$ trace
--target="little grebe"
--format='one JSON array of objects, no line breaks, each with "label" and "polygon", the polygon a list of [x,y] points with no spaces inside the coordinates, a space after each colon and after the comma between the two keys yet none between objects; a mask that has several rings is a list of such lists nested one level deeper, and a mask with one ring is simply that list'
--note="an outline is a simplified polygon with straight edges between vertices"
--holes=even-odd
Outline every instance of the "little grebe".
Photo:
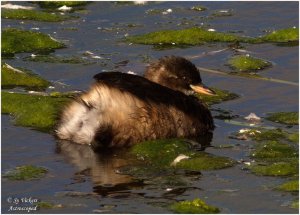
[{"label": "little grebe", "polygon": [[214,127],[213,120],[210,112],[206,106],[201,103],[197,98],[191,95],[193,91],[200,93],[211,94],[215,93],[203,85],[199,72],[195,65],[184,58],[180,57],[171,56],[162,58],[157,62],[152,64],[146,69],[145,78],[140,76],[117,72],[110,72],[100,73],[94,76],[96,82],[91,86],[89,90],[81,95],[68,105],[62,113],[56,132],[57,136],[61,139],[68,140],[81,144],[92,144],[98,146],[117,147],[129,145],[147,140],[166,138],[186,138],[198,141],[197,137],[204,135],[212,131]]}]

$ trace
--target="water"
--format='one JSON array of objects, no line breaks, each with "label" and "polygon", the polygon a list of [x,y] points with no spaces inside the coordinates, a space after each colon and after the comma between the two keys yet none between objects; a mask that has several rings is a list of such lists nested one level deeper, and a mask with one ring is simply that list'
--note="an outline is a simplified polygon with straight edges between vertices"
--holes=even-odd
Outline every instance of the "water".
[{"label": "water", "polygon": [[[121,153],[106,155],[97,155],[88,148],[57,142],[52,134],[46,134],[26,128],[12,126],[12,117],[2,115],[2,173],[20,165],[32,164],[45,167],[50,170],[48,176],[41,180],[22,182],[2,179],[2,213],[7,213],[10,205],[7,201],[7,197],[34,197],[41,200],[64,205],[64,207],[50,210],[45,209],[37,212],[42,213],[170,213],[166,205],[177,200],[200,198],[211,204],[220,208],[222,213],[297,213],[296,209],[286,206],[297,197],[292,194],[277,191],[272,188],[287,180],[279,177],[258,177],[241,168],[245,165],[240,164],[232,168],[215,171],[203,171],[200,176],[184,176],[192,185],[169,192],[164,188],[156,187],[154,181],[137,181],[128,176],[118,174],[114,171],[119,167],[131,163]],[[57,89],[62,91],[77,90],[86,90],[92,81],[92,76],[102,71],[117,70],[124,72],[132,71],[142,75],[149,59],[154,59],[167,55],[192,56],[202,55],[191,60],[198,66],[228,71],[226,64],[227,59],[234,54],[231,49],[213,54],[204,54],[226,48],[226,44],[219,43],[182,49],[178,48],[157,50],[150,46],[138,45],[130,45],[123,41],[126,34],[133,35],[158,30],[190,27],[195,24],[207,26],[223,32],[236,31],[239,35],[256,36],[263,35],[265,31],[298,26],[298,2],[198,2],[209,9],[203,12],[192,11],[187,9],[199,3],[195,2],[152,2],[145,5],[119,4],[108,2],[95,2],[86,6],[87,13],[79,14],[80,18],[59,23],[12,20],[2,19],[2,29],[9,26],[27,29],[36,28],[66,43],[68,48],[56,50],[54,54],[68,56],[80,56],[88,50],[98,56],[108,58],[106,66],[102,65],[103,59],[92,59],[98,63],[87,65],[55,64],[25,61],[21,60],[32,53],[18,54],[15,59],[4,61],[16,67],[24,67],[54,82],[63,82],[69,86],[56,85]],[[201,72],[202,78],[207,85],[231,91],[241,95],[239,99],[216,105],[213,107],[230,110],[242,118],[252,112],[264,117],[267,112],[298,111],[298,87],[266,81],[221,75],[205,72]],[[274,66],[261,72],[263,76],[295,82],[299,82],[298,65],[299,53],[298,46],[283,47],[272,44],[261,44],[257,45],[243,44],[245,48],[251,55],[272,61]],[[228,139],[229,134],[244,127],[228,124],[221,120],[215,120],[217,127],[211,144],[215,146],[229,143],[233,144],[240,143],[234,147],[225,149],[208,148],[207,152],[232,158],[236,160],[247,159],[252,143]],[[233,11],[233,16],[208,18],[214,10],[228,9]],[[166,10],[170,8],[174,11],[167,15],[150,15],[145,12],[151,9],[161,9]],[[65,30],[71,27],[77,28],[77,30]],[[137,27],[127,27],[134,23]],[[121,64],[122,61],[130,61],[126,64]]]}]

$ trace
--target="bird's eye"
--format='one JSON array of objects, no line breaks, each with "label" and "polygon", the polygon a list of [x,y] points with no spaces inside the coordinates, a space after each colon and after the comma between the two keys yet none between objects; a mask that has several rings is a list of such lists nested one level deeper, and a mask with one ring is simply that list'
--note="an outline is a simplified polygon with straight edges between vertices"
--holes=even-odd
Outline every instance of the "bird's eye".
[{"label": "bird's eye", "polygon": [[183,77],[184,80],[186,80],[186,77]]}]

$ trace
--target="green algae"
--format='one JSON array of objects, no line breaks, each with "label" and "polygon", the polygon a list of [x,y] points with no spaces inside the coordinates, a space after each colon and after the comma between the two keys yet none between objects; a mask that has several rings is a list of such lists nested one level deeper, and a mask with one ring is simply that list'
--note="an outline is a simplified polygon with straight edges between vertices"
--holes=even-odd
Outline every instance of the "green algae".
[{"label": "green algae", "polygon": [[207,8],[203,6],[199,5],[195,6],[194,6],[190,8],[191,10],[198,11],[203,11],[207,10]]},{"label": "green algae", "polygon": [[222,17],[233,16],[233,14],[232,10],[218,10],[216,11],[215,11],[212,13],[212,17]]},{"label": "green algae", "polygon": [[257,141],[266,141],[268,140],[273,141],[283,139],[287,137],[288,133],[284,131],[281,129],[276,129],[264,130],[262,129],[258,131],[259,130],[252,129],[254,130],[251,130],[247,133],[251,133],[251,132],[255,135],[252,135],[252,139],[256,140]]},{"label": "green algae", "polygon": [[265,118],[271,121],[280,123],[290,125],[298,125],[299,123],[299,113],[297,112],[280,112],[276,113],[272,113],[270,114]]},{"label": "green algae", "polygon": [[36,204],[39,209],[51,209],[55,207],[55,205],[51,203],[42,201],[40,202],[39,202]]},{"label": "green algae", "polygon": [[292,180],[287,182],[286,182],[277,187],[277,189],[281,190],[282,191],[295,192],[299,191],[299,180]]},{"label": "green algae", "polygon": [[295,200],[294,200],[291,205],[290,207],[292,208],[299,209],[299,199]]},{"label": "green algae", "polygon": [[5,174],[4,177],[9,179],[12,180],[28,180],[39,179],[43,177],[48,171],[46,168],[42,167],[38,167],[31,165],[23,165],[25,166],[21,166],[17,167],[13,170]]},{"label": "green algae", "polygon": [[177,139],[171,139],[169,140],[164,140],[148,141],[137,144],[132,147],[131,153],[135,155],[139,160],[143,160],[154,166],[161,168],[169,167],[174,159],[180,154],[183,154],[189,151],[189,145],[181,140]]},{"label": "green algae", "polygon": [[56,49],[65,47],[64,44],[53,39],[49,36],[45,34],[37,32],[30,31],[17,29],[13,28],[7,28],[2,31],[2,48],[1,46],[2,55],[12,55],[16,53],[26,52],[41,51],[50,51]]},{"label": "green algae", "polygon": [[196,95],[200,100],[204,102],[208,105],[210,105],[217,104],[222,102],[231,100],[239,98],[239,96],[237,94],[229,92],[230,91],[224,90],[223,90],[215,88],[211,88],[216,94],[217,95],[212,95],[196,94]]},{"label": "green algae", "polygon": [[235,161],[225,157],[215,156],[211,156],[213,155],[204,152],[200,152],[195,155],[191,156],[191,159],[189,159],[183,160],[176,165],[176,168],[180,168],[181,169],[197,171],[202,170],[210,170],[226,168],[234,166],[235,162]]},{"label": "green algae", "polygon": [[[299,132],[295,132],[291,133],[286,131],[279,128],[275,129],[258,129],[260,130],[255,129],[251,129],[243,133],[245,135],[246,135],[252,139],[259,142],[268,141],[280,141],[289,142],[298,143],[299,137]],[[239,135],[241,134],[236,134]]]},{"label": "green algae", "polygon": [[288,140],[292,142],[300,144],[299,143],[299,132],[294,132],[296,133],[289,134],[287,138],[288,138]]},{"label": "green algae", "polygon": [[208,205],[203,201],[197,198],[191,201],[182,201],[174,203],[170,206],[170,209],[176,213],[193,214],[203,214],[218,213],[221,211],[216,207]]},{"label": "green algae", "polygon": [[228,62],[230,66],[231,67],[236,70],[242,72],[248,72],[260,70],[264,69],[271,66],[272,65],[270,62],[257,58],[245,55],[238,55],[233,57],[228,61]]},{"label": "green algae", "polygon": [[[202,28],[194,27],[192,28],[176,30],[163,30],[140,35],[131,36],[126,38],[127,41],[133,43],[140,44],[161,46],[162,45],[167,45],[167,47],[186,46],[202,45],[203,44],[213,42],[233,42],[256,43],[265,43],[269,42],[288,43],[295,41],[297,42],[299,37],[298,28],[281,29],[270,34],[255,38],[247,37],[243,37],[228,33],[209,31]],[[226,16],[230,16],[233,14],[229,11],[227,12],[216,13],[212,16],[217,16],[219,15]],[[150,13],[154,13],[153,11]]]},{"label": "green algae", "polygon": [[45,55],[37,55],[33,57],[32,56],[24,58],[25,61],[39,62],[52,63],[58,63],[75,64],[83,64],[85,65],[90,64],[93,62],[88,62],[82,58],[81,57],[73,56],[67,57],[69,56],[63,56]]},{"label": "green algae", "polygon": [[30,10],[22,9],[2,9],[1,12],[1,17],[7,19],[27,20],[31,20],[49,22],[58,22],[73,18],[75,17],[73,17],[65,15],[55,14],[47,12],[41,11]]},{"label": "green algae", "polygon": [[260,39],[265,42],[280,42],[278,43],[287,42],[298,41],[299,39],[299,29],[297,28],[288,28],[286,29],[282,29],[274,31],[272,33],[262,36]]},{"label": "green algae", "polygon": [[290,140],[290,136],[296,134],[279,129],[274,129],[268,130],[262,129],[258,130],[252,129],[242,134],[248,136],[257,142],[254,146],[254,149],[251,154],[251,156],[256,162],[250,166],[250,170],[255,174],[265,176],[293,176],[298,175],[299,163],[298,158],[299,154],[297,149],[297,145],[292,141]]},{"label": "green algae", "polygon": [[[131,152],[133,154],[140,160],[147,163],[151,166],[157,169],[167,169],[171,168],[189,170],[195,171],[220,169],[230,167],[234,165],[235,161],[225,157],[221,157],[212,155],[208,153],[202,152],[196,152],[190,149],[188,144],[184,141],[179,139],[168,139],[165,140],[148,141],[134,145]],[[181,160],[181,161],[175,164],[173,163],[176,158],[181,155],[184,155],[188,157],[188,159]]]},{"label": "green algae", "polygon": [[1,84],[1,88],[4,89],[8,89],[16,87],[22,87],[29,90],[45,90],[50,84],[49,82],[30,72],[26,70],[22,69],[15,69],[12,67],[6,64],[2,64],[1,69],[1,80],[2,80]]},{"label": "green algae", "polygon": [[269,141],[263,144],[259,144],[256,148],[255,151],[252,155],[252,157],[257,159],[258,158],[262,160],[270,159],[283,160],[291,158],[298,158],[298,152],[294,149],[296,148],[289,145],[290,144],[280,143],[276,141]]},{"label": "green algae", "polygon": [[90,3],[91,2],[85,1],[39,1],[37,2],[36,2],[40,7],[45,8],[51,8],[53,9],[58,8],[65,5],[66,6],[71,7],[75,7],[84,6]]},{"label": "green algae", "polygon": [[20,126],[31,127],[38,130],[43,131],[48,131],[52,129],[55,125],[58,113],[62,108],[70,99],[65,97],[58,97],[46,96],[34,95],[15,93],[10,93],[1,91],[2,98],[1,107],[3,114],[10,114],[14,116],[14,120],[15,124]]},{"label": "green algae", "polygon": [[251,166],[250,167],[251,171],[256,174],[258,175],[267,176],[292,176],[298,174],[299,163],[298,158],[296,159],[292,159],[288,162],[282,162],[268,163],[263,165],[259,164]]},{"label": "green algae", "polygon": [[187,45],[200,45],[209,42],[232,42],[241,40],[241,38],[235,35],[224,33],[207,31],[207,30],[200,28],[195,27],[193,28],[178,30],[166,30],[154,32],[142,35],[127,37],[127,41],[133,43],[149,45]]}]

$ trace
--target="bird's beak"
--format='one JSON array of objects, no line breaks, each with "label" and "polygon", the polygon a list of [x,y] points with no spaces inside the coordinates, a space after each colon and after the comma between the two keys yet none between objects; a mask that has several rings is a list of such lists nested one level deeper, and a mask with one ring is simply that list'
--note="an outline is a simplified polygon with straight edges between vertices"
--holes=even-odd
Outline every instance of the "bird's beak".
[{"label": "bird's beak", "polygon": [[193,90],[197,93],[209,95],[216,95],[216,93],[212,90],[210,89],[206,86],[202,84],[198,84],[196,85],[190,85],[190,86],[192,89]]}]

